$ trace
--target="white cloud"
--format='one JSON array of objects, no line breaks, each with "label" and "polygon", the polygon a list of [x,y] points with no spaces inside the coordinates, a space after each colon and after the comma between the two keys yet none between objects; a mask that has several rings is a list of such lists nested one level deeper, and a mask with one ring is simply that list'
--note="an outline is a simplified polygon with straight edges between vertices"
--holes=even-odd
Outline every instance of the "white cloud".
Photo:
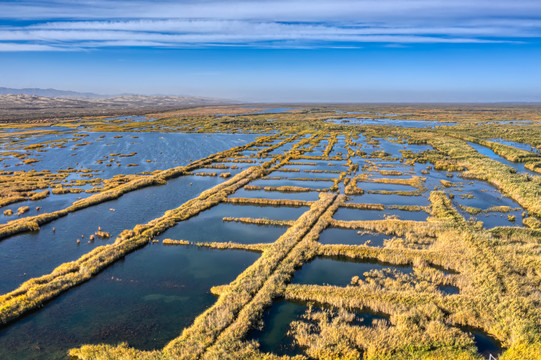
[{"label": "white cloud", "polygon": [[344,0],[324,1],[320,0],[220,1],[117,1],[104,0],[82,1],[24,1],[10,2],[0,4],[0,18],[21,19],[101,19],[124,18],[171,18],[261,20],[274,21],[278,19],[282,21],[344,21],[402,19],[477,18],[481,16],[494,17],[511,17],[520,16],[529,17],[533,14],[540,14],[541,4],[538,0],[451,0]]},{"label": "white cloud", "polygon": [[80,2],[54,1],[28,1],[0,3],[0,19],[39,19],[34,24],[19,26],[0,26],[0,41],[25,42],[27,47],[31,45],[56,48],[126,46],[202,47],[211,46],[304,47],[357,47],[365,43],[403,44],[420,43],[473,43],[522,42],[541,36],[541,19],[531,15],[541,13],[541,2],[536,0],[517,0],[513,1],[495,0],[455,0],[451,1],[431,0],[404,0],[322,1],[318,0],[266,1],[187,1],[181,3],[170,1],[87,1]]}]

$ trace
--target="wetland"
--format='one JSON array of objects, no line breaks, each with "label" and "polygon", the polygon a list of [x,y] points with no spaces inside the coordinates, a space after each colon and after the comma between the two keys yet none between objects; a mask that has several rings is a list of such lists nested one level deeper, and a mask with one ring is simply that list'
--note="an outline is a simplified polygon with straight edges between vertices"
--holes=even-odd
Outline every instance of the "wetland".
[{"label": "wetland", "polygon": [[420,105],[319,105],[211,106],[129,116],[84,116],[24,124],[7,122],[0,125],[0,208],[0,359],[367,359],[480,360],[492,357],[503,360],[538,359],[541,352],[541,153],[541,109],[533,106],[505,105],[424,106]]}]

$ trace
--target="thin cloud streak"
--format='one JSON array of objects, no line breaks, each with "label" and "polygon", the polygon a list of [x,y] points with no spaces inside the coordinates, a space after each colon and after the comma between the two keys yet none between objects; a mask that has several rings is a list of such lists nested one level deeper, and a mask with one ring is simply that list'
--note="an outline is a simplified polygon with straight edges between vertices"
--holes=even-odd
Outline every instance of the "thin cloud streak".
[{"label": "thin cloud streak", "polygon": [[338,24],[299,24],[272,22],[239,21],[223,20],[202,20],[168,19],[166,20],[145,20],[53,22],[29,26],[25,28],[30,31],[35,30],[119,30],[130,31],[206,33],[218,32],[225,33],[245,32],[256,33],[288,33],[292,32],[317,33],[336,33],[354,35],[435,35],[513,37],[530,37],[541,36],[541,22],[529,22],[527,27],[520,22],[510,22],[500,25],[479,23],[475,25],[459,26],[424,26],[414,25],[406,27],[394,26],[384,26],[376,24],[364,23],[349,24],[345,26]]},{"label": "thin cloud streak", "polygon": [[[4,43],[0,42],[0,52],[30,52],[53,51],[66,51],[67,49],[46,45],[33,44],[15,43]],[[74,50],[76,49],[71,49]]]},{"label": "thin cloud streak", "polygon": [[274,20],[289,21],[354,21],[360,18],[377,20],[396,19],[477,18],[481,14],[490,17],[527,17],[541,12],[541,3],[536,0],[455,0],[451,1],[445,0],[349,0],[321,1],[322,0],[240,1],[124,1],[95,0],[97,1],[27,1],[11,2],[0,4],[0,18],[9,19],[94,19],[129,18],[168,18],[172,17],[202,19]]}]

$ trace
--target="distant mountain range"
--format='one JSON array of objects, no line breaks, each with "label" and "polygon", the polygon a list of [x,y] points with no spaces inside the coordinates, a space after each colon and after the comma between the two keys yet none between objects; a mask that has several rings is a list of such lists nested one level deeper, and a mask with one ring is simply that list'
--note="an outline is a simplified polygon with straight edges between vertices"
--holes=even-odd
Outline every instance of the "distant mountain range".
[{"label": "distant mountain range", "polygon": [[49,88],[50,89],[32,88],[28,88],[18,89],[12,88],[0,87],[0,95],[17,94],[32,95],[46,97],[71,98],[95,98],[108,97],[106,96],[88,92],[81,92],[60,90]]},{"label": "distant mountain range", "polygon": [[132,95],[107,96],[90,93],[85,93],[52,89],[16,89],[0,87],[0,121],[28,121],[40,119],[51,119],[68,117],[92,115],[127,114],[145,113],[151,111],[164,111],[197,106],[234,104],[232,100],[186,96],[154,96]]}]

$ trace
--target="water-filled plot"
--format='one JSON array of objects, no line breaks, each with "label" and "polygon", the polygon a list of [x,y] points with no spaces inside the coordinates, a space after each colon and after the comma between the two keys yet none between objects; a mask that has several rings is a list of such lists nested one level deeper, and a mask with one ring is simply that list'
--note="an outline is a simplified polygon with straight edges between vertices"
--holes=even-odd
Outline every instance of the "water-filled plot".
[{"label": "water-filled plot", "polygon": [[260,351],[273,353],[280,356],[285,355],[293,356],[303,353],[302,349],[295,344],[293,338],[287,334],[290,328],[291,322],[298,320],[306,311],[306,305],[294,303],[283,300],[278,300],[272,303],[270,308],[265,311],[262,317],[262,329],[252,329],[246,338],[249,340],[257,340],[260,346]]},{"label": "water-filled plot", "polygon": [[358,182],[356,186],[366,191],[382,191],[405,192],[409,192],[416,191],[416,188],[409,185],[397,184],[392,183],[374,182]]},{"label": "water-filled plot", "polygon": [[341,257],[326,258],[318,257],[312,261],[303,265],[301,269],[296,272],[291,283],[298,284],[329,285],[344,286],[349,285],[354,276],[362,277],[364,273],[373,270],[379,270],[388,269],[397,270],[404,273],[411,273],[414,268],[407,266],[397,266],[374,262],[364,262],[351,260]]},{"label": "water-filled plot", "polygon": [[[304,354],[303,349],[296,344],[292,334],[288,333],[291,328],[291,323],[295,321],[303,320],[303,316],[308,309],[307,304],[296,303],[280,299],[273,302],[270,308],[265,311],[262,317],[262,327],[258,329],[253,329],[247,336],[247,340],[256,340],[260,345],[259,349],[263,352],[276,354],[281,356],[285,355],[292,356]],[[372,326],[375,320],[388,320],[388,317],[366,311],[355,313],[355,317],[350,325],[355,326]],[[317,308],[314,308],[315,311],[321,311]]]},{"label": "water-filled plot", "polygon": [[428,213],[421,211],[411,211],[395,209],[373,210],[363,210],[348,208],[339,208],[335,214],[333,219],[347,221],[360,221],[383,220],[387,218],[396,218],[402,220],[427,221]]},{"label": "water-filled plot", "polygon": [[114,344],[125,341],[139,349],[160,349],[180,334],[181,330],[192,323],[196,316],[214,303],[216,299],[209,291],[211,287],[232,281],[258,258],[259,254],[244,251],[220,250],[181,246],[164,246],[160,244],[152,244],[130,255],[105,270],[93,279],[57,298],[43,308],[0,330],[0,359],[65,359],[68,349],[82,345],[103,343]]},{"label": "water-filled plot", "polygon": [[319,197],[319,193],[315,191],[303,192],[290,192],[286,193],[277,191],[253,190],[240,189],[230,196],[232,198],[237,198],[239,197],[244,198],[267,199],[285,199],[290,200],[313,201],[317,201]]},{"label": "water-filled plot", "polygon": [[268,243],[273,242],[281,236],[288,229],[285,227],[269,226],[223,221],[223,217],[244,218],[265,218],[275,220],[295,220],[309,209],[305,207],[296,208],[288,207],[265,207],[241,205],[222,204],[205,211],[194,217],[180,223],[164,232],[159,239],[164,239],[168,238],[176,240],[183,240],[193,242],[233,242],[246,244],[263,243]]},{"label": "water-filled plot", "polygon": [[430,203],[427,196],[407,196],[392,194],[382,194],[366,193],[360,196],[358,195],[348,196],[348,201],[353,203],[370,204],[395,205],[407,205],[428,206]]},{"label": "water-filled plot", "polygon": [[449,188],[445,190],[454,196],[452,200],[459,212],[467,219],[472,218],[483,222],[485,228],[491,228],[499,226],[522,226],[522,214],[524,210],[518,203],[508,197],[504,196],[501,192],[489,184],[476,180],[461,183],[459,188]]},{"label": "water-filled plot", "polygon": [[357,230],[334,228],[327,228],[319,235],[319,242],[323,244],[333,244],[356,245],[362,245],[366,244],[375,247],[381,247],[384,245],[384,241],[393,238],[388,235]]},{"label": "water-filled plot", "polygon": [[438,286],[438,288],[439,291],[446,295],[455,295],[460,293],[460,289],[458,287],[451,285],[442,285]]}]

